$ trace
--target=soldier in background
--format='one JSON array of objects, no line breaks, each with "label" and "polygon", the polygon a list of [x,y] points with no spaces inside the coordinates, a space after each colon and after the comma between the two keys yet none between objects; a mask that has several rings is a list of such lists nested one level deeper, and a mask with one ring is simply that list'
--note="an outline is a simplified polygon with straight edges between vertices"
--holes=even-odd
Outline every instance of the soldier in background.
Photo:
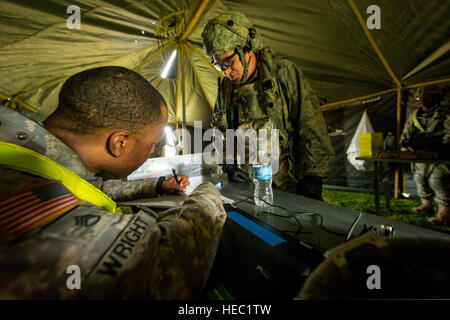
[{"label": "soldier in background", "polygon": [[[278,173],[273,177],[275,187],[317,199],[322,199],[322,180],[328,169],[328,163],[333,159],[333,151],[322,112],[319,107],[319,101],[300,69],[292,62],[287,59],[276,56],[268,46],[263,46],[258,32],[243,13],[233,12],[210,20],[202,33],[203,44],[206,54],[211,57],[213,64],[221,70],[225,76],[219,85],[213,118],[213,126],[223,131],[227,129],[279,129],[280,156]],[[244,181],[244,173],[235,165],[223,166],[231,181]]]},{"label": "soldier in background", "polygon": [[[115,212],[115,203],[102,192],[99,188],[117,200],[154,196],[158,194],[183,192],[188,183],[187,176],[177,183],[174,178],[125,182],[119,180],[103,181],[97,174],[105,172],[119,178],[128,176],[147,159],[163,136],[168,116],[167,106],[162,96],[139,74],[122,67],[103,67],[85,71],[70,77],[61,88],[58,108],[44,123],[45,127],[10,108],[0,107],[0,299],[45,298],[49,299],[72,298],[134,298],[189,299],[199,297],[209,274],[225,218],[220,195],[210,182],[196,188],[182,207],[174,208],[159,215],[142,211],[132,215]],[[81,271],[79,282],[68,278],[75,267]]]},{"label": "soldier in background", "polygon": [[[442,90],[435,86],[431,87],[423,87],[419,88],[413,92],[414,97],[419,105],[417,109],[413,111],[406,123],[400,139],[400,146],[414,152],[421,151],[435,152],[439,154],[439,159],[450,159],[450,108],[447,103],[441,104],[442,97]],[[421,200],[421,205],[412,209],[415,212],[434,213],[432,202],[433,196],[438,204],[437,215],[429,219],[430,222],[437,222],[446,225],[450,225],[450,169],[448,165],[444,164],[436,164],[412,163],[411,168],[416,185],[418,194]]]}]

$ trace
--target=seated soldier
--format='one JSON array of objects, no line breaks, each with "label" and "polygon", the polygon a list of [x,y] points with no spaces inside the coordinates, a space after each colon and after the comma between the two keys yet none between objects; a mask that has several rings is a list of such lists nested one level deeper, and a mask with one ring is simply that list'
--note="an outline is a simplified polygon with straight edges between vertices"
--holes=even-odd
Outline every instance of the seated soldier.
[{"label": "seated soldier", "polygon": [[59,95],[58,107],[42,126],[11,109],[0,106],[0,298],[134,298],[189,299],[199,296],[207,279],[214,258],[225,217],[219,193],[211,183],[202,184],[191,194],[182,207],[170,209],[156,217],[143,211],[130,215],[115,212],[115,203],[98,188],[117,200],[126,200],[166,193],[182,193],[190,182],[182,175],[178,185],[174,178],[125,182],[118,180],[103,181],[97,174],[104,172],[119,178],[127,176],[142,164],[155,150],[155,145],[163,136],[168,117],[167,106],[162,96],[140,75],[126,68],[109,66],[87,70],[70,77],[64,84]]}]

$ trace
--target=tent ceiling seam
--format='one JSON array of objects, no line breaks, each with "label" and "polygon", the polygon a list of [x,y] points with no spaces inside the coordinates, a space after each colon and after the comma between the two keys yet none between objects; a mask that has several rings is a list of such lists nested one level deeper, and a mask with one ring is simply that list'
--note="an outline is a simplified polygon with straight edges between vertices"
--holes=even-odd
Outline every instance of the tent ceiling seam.
[{"label": "tent ceiling seam", "polygon": [[[19,40],[4,44],[5,45],[0,46],[0,49],[7,46],[22,42],[31,37],[36,36],[40,33],[43,32],[48,29],[58,25],[66,25],[66,20],[68,19],[64,19],[64,22],[59,22],[48,25],[44,28]],[[109,7],[113,9],[116,7],[105,6],[101,6],[103,7],[97,7],[87,11],[86,13],[83,13],[83,16],[89,15],[98,10],[101,9]],[[126,8],[132,5],[134,5],[143,2],[147,2],[146,0],[142,0],[140,1],[134,2],[124,7]]]},{"label": "tent ceiling seam", "polygon": [[135,67],[134,66],[133,71],[139,70],[141,67],[150,61],[151,61],[154,56],[158,54],[163,50],[167,49],[173,44],[174,40],[175,39],[172,39],[170,40],[160,48],[151,54],[139,64]]},{"label": "tent ceiling seam", "polygon": [[197,49],[194,45],[189,42],[187,42],[188,46],[189,46],[194,49],[195,52],[207,63],[208,67],[209,67],[213,70],[214,70],[217,75],[222,78],[222,74],[214,67],[212,65],[210,61]]},{"label": "tent ceiling seam", "polygon": [[[15,96],[13,97],[18,98],[22,97],[25,95],[33,92],[40,89],[45,88],[54,84],[59,83],[69,78],[71,75],[63,77],[62,77],[43,84],[39,86],[29,90],[21,92]],[[145,50],[151,49],[156,46],[155,45],[151,45],[129,53],[118,57],[116,57],[105,62],[102,62],[91,67],[92,68],[94,68],[102,66],[109,62],[119,59],[137,52]],[[158,50],[155,54],[165,48],[165,47],[159,49]],[[169,46],[172,40],[166,45]],[[143,65],[137,65],[140,67]],[[134,67],[133,70],[135,70]]]},{"label": "tent ceiling seam", "polygon": [[157,89],[158,89],[159,85],[161,82],[162,78],[159,76],[158,75],[157,82],[156,80],[155,84],[151,84]]},{"label": "tent ceiling seam", "polygon": [[185,47],[185,51],[192,68],[194,72],[194,75],[198,82],[204,95],[206,100],[210,106],[211,110],[215,109],[214,108],[214,105],[210,102],[203,85],[202,84],[199,77],[196,67],[193,62],[190,54],[187,49],[187,46],[183,46]]}]

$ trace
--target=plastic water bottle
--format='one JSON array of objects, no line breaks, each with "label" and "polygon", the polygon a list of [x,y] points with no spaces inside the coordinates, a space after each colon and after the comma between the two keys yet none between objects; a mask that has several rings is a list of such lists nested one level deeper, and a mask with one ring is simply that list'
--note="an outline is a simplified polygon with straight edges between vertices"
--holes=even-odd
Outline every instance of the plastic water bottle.
[{"label": "plastic water bottle", "polygon": [[272,177],[272,166],[269,159],[265,159],[265,155],[263,152],[258,152],[258,164],[253,165],[253,171],[254,193],[254,201],[258,211],[270,211],[271,206],[268,204],[273,204]]}]

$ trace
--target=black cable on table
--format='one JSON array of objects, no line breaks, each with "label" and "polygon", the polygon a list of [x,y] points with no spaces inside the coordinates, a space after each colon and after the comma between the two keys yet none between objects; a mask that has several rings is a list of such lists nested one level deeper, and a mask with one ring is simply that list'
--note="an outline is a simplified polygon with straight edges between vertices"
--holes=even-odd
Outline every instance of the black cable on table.
[{"label": "black cable on table", "polygon": [[[286,218],[291,218],[291,217],[295,219],[299,227],[298,231],[288,231],[290,232],[294,232],[297,234],[299,234],[302,228],[302,224],[297,218],[297,216],[307,215],[312,216],[316,216],[320,217],[320,228],[324,231],[335,235],[344,237],[348,240],[348,236],[351,230],[359,219],[361,215],[355,219],[355,220],[351,225],[349,229],[346,234],[339,233],[326,228],[323,225],[323,216],[317,213],[313,213],[300,211],[295,211],[293,212],[288,209],[281,206],[275,205],[264,200],[264,199],[257,197],[262,201],[268,205],[274,207],[282,209],[288,212],[289,216],[285,216],[280,214],[273,213],[268,211],[263,211],[259,213],[269,214],[277,217]],[[250,196],[235,203],[234,205],[251,199],[255,196]],[[294,214],[298,213],[298,215]]]}]

